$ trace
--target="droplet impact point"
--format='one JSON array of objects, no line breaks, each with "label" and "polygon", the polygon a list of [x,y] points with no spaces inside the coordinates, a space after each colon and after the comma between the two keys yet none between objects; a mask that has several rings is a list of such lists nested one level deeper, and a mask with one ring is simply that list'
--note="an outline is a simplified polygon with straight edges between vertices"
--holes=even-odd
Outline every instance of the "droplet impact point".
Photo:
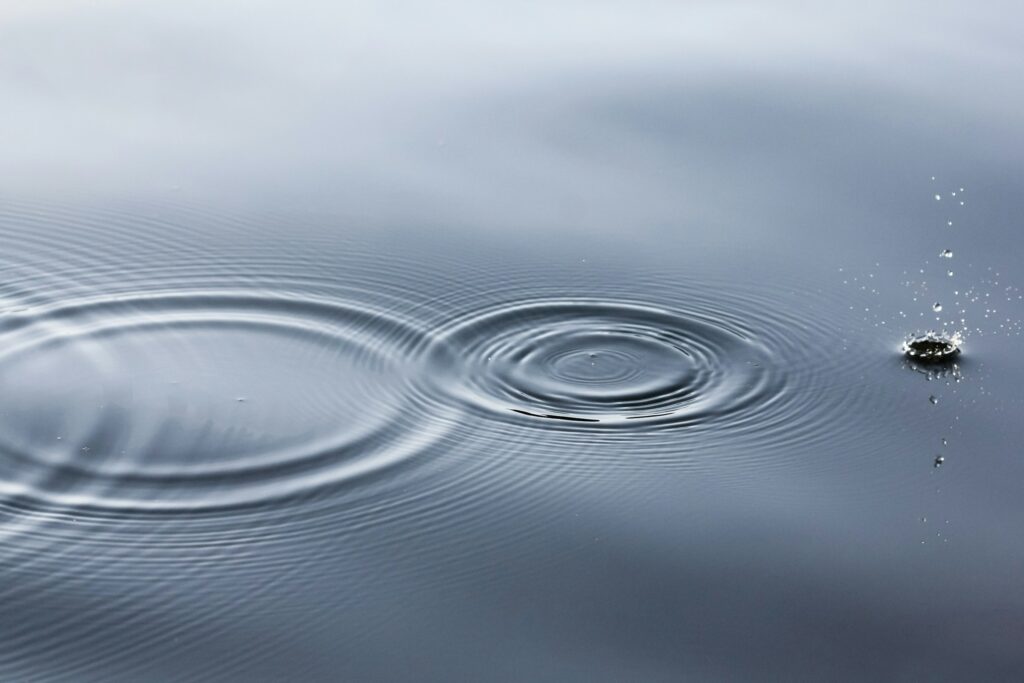
[{"label": "droplet impact point", "polygon": [[950,360],[960,353],[961,341],[959,334],[945,335],[935,332],[926,333],[908,338],[902,345],[903,353],[908,357],[920,362],[941,362]]}]

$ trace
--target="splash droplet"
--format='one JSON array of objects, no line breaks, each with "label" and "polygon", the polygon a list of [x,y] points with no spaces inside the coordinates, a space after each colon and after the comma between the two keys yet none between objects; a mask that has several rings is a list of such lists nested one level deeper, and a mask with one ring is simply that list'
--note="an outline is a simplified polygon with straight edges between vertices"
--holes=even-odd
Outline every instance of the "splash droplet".
[{"label": "splash droplet", "polygon": [[942,258],[951,259],[953,256],[953,251],[949,249],[945,249],[940,252],[940,257]]},{"label": "splash droplet", "polygon": [[935,194],[934,197],[936,201],[940,201],[941,199],[941,195],[937,194]]},{"label": "splash droplet", "polygon": [[944,461],[944,456],[940,455],[939,455],[935,457],[934,463],[934,467],[937,468],[943,465]]},{"label": "splash droplet", "polygon": [[935,302],[932,307],[933,311],[937,312],[941,312],[943,308],[941,304],[942,303]]},{"label": "splash droplet", "polygon": [[918,361],[929,362],[945,361],[959,353],[962,339],[959,334],[945,335],[932,331],[908,338],[903,344],[902,349],[906,356]]},{"label": "splash droplet", "polygon": [[939,401],[937,397],[933,395],[929,396],[929,402],[933,405],[937,405]]}]

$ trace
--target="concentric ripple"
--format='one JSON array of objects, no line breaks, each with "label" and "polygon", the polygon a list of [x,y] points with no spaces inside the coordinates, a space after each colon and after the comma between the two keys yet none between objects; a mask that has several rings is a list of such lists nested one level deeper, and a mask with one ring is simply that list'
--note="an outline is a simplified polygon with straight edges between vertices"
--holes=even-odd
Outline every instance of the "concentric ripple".
[{"label": "concentric ripple", "polygon": [[0,437],[2,494],[36,504],[127,511],[198,510],[255,504],[304,494],[376,473],[405,461],[438,436],[443,422],[427,423],[418,407],[410,404],[408,386],[420,375],[419,356],[425,337],[413,323],[373,310],[336,302],[249,295],[204,293],[152,295],[114,299],[96,299],[26,310],[0,317]]},{"label": "concentric ripple", "polygon": [[598,427],[640,428],[642,422],[679,425],[700,424],[745,412],[769,401],[783,388],[783,375],[773,369],[772,351],[739,327],[701,315],[636,304],[577,300],[552,300],[517,304],[473,316],[448,331],[435,351],[435,358],[447,355],[451,369],[447,389],[462,402],[504,416],[511,414],[588,424]]}]

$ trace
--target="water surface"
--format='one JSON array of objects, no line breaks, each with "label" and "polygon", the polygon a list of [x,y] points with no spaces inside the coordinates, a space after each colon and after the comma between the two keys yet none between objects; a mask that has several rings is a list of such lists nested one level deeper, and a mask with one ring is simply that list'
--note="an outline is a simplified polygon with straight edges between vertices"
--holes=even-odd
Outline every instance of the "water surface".
[{"label": "water surface", "polygon": [[[0,497],[2,597],[0,679],[49,681],[234,680],[450,681],[1019,680],[1024,674],[1024,563],[1020,400],[1024,271],[1020,264],[1021,92],[1016,6],[838,5],[830,9],[736,3],[368,4],[50,2],[0,8]],[[956,365],[915,365],[899,353],[906,335],[931,329],[965,333]]]}]

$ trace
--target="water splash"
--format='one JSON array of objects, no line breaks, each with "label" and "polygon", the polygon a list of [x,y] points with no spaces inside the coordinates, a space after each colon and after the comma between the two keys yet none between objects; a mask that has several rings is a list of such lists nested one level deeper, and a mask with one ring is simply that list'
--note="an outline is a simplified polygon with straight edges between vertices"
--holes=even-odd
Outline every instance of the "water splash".
[{"label": "water splash", "polygon": [[[952,359],[961,351],[962,337],[960,333],[946,334],[933,331],[929,331],[921,335],[914,335],[909,337],[903,342],[902,351],[908,357],[920,362],[944,362]],[[937,310],[941,310],[941,306],[937,305]]]}]

